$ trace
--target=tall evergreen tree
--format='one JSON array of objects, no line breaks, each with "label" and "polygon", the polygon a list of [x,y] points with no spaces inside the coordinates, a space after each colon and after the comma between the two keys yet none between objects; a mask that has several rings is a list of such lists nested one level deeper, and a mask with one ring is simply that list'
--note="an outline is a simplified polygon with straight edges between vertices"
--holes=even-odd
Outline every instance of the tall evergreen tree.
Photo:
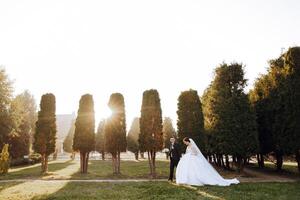
[{"label": "tall evergreen tree", "polygon": [[176,132],[173,126],[172,119],[169,117],[165,117],[163,121],[163,132],[164,142],[164,146],[165,148],[169,148],[170,146],[170,138],[172,137],[177,138],[176,133]]},{"label": "tall evergreen tree", "polygon": [[213,81],[203,97],[205,103],[204,108],[206,127],[210,127],[208,131],[209,135],[208,141],[213,142],[214,150],[221,158],[221,164],[223,161],[223,155],[226,155],[226,164],[229,168],[228,159],[228,155],[232,155],[237,161],[238,169],[242,171],[243,163],[248,157],[257,152],[257,134],[255,113],[250,104],[248,96],[244,91],[247,81],[244,77],[244,71],[242,65],[235,63],[228,65],[224,63],[215,69],[215,76]]},{"label": "tall evergreen tree", "polygon": [[298,169],[300,173],[300,47],[293,47],[286,52],[284,56],[284,65],[286,69],[288,74],[286,78],[286,89],[287,95],[283,96],[288,99],[285,101],[286,107],[284,114],[286,123],[285,128],[287,131],[287,135],[289,135],[286,146],[289,148],[287,153],[292,154],[296,153],[296,159],[298,163]]},{"label": "tall evergreen tree", "polygon": [[156,157],[156,152],[162,150],[163,146],[162,118],[162,113],[159,95],[158,90],[148,90],[143,93],[143,97],[141,110],[140,125],[139,145],[142,152],[148,152],[148,158],[150,170],[150,174],[152,178],[156,177],[156,167],[155,163]]},{"label": "tall evergreen tree", "polygon": [[105,160],[105,136],[104,138],[105,134],[105,120],[102,120],[99,124],[97,130],[96,139],[95,139],[96,141],[95,148],[98,153],[101,153],[102,160]]},{"label": "tall evergreen tree", "polygon": [[110,96],[110,99],[108,105],[112,111],[112,113],[111,117],[106,120],[105,129],[105,146],[106,152],[108,152],[112,154],[113,170],[114,174],[120,174],[120,153],[122,152],[126,152],[127,143],[126,142],[126,127],[125,106],[124,99],[122,94],[118,93],[115,93]]},{"label": "tall evergreen tree", "polygon": [[139,118],[134,118],[127,136],[127,146],[128,150],[134,153],[135,155],[135,159],[138,160],[139,150],[139,145],[138,140],[140,132]]},{"label": "tall evergreen tree", "polygon": [[[196,90],[188,90],[190,91],[185,91],[181,93],[178,99],[178,108],[177,113],[178,117],[177,126],[179,140],[182,141],[184,137],[188,137],[193,139],[200,149],[204,150],[204,119],[202,109],[202,105],[200,99]],[[180,143],[182,146],[183,147],[182,143]]]},{"label": "tall evergreen tree", "polygon": [[36,123],[36,129],[34,137],[34,141],[33,145],[35,152],[40,153],[42,158],[41,165],[43,174],[44,173],[48,171],[48,156],[53,153],[55,152],[56,134],[57,131],[56,126],[56,113],[55,115],[56,108],[55,97],[53,94],[49,93],[42,96],[40,104],[40,110],[38,113],[38,119]]},{"label": "tall evergreen tree", "polygon": [[272,128],[274,117],[272,109],[272,103],[270,100],[269,95],[270,91],[268,90],[273,86],[268,75],[261,75],[256,81],[254,85],[254,89],[250,90],[250,100],[254,110],[255,110],[256,116],[258,135],[259,146],[259,150],[257,155],[257,159],[259,167],[262,168],[264,167],[264,159],[265,155],[273,151],[274,149],[274,145],[272,133]]},{"label": "tall evergreen tree", "polygon": [[95,149],[95,122],[94,103],[92,95],[88,94],[84,94],[80,99],[78,112],[75,124],[75,130],[73,142],[73,149],[80,152],[80,165],[81,173],[87,173],[88,169],[89,153]]},{"label": "tall evergreen tree", "polygon": [[69,129],[68,133],[63,142],[63,150],[68,153],[73,153],[73,140],[75,132],[75,120],[76,119],[72,120],[70,129]]}]

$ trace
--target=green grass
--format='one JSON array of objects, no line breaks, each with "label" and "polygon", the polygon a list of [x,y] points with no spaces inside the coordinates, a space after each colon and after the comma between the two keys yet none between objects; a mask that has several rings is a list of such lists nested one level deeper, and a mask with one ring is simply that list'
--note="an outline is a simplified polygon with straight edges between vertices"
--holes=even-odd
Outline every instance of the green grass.
[{"label": "green grass", "polygon": [[[121,175],[116,176],[112,174],[112,162],[110,161],[102,161],[96,160],[98,161],[90,161],[88,168],[88,173],[86,174],[82,174],[78,172],[74,174],[73,174],[71,179],[136,179],[149,178],[149,170],[148,161],[121,161]],[[156,168],[157,178],[166,178],[168,177],[169,169],[169,162],[167,161],[157,161],[156,164]]]},{"label": "green grass", "polygon": [[276,165],[274,163],[270,162],[265,162],[265,168],[263,169],[259,169],[257,163],[252,163],[248,166],[250,167],[261,171],[262,172],[272,174],[282,175],[293,176],[300,177],[300,174],[298,170],[297,163],[295,162],[284,162],[282,167],[282,171],[280,172],[279,173],[276,169]]},{"label": "green grass", "polygon": [[[61,161],[53,162],[49,163],[49,173],[45,175],[46,174],[41,174],[41,170],[40,165],[31,166],[25,167],[20,167],[14,168],[4,175],[0,175],[0,180],[25,179],[31,179],[44,178],[52,174],[53,179],[136,179],[149,178],[149,168],[147,160],[141,161],[121,161],[121,175],[113,175],[112,170],[112,165],[111,161],[102,161],[98,160],[96,161],[89,161],[88,174],[81,174],[79,170],[79,161]],[[157,161],[156,166],[157,178],[161,178],[165,179],[168,177],[169,169],[169,161]],[[57,174],[57,171],[65,169],[71,165],[77,167],[75,170],[70,168],[70,171],[67,170],[60,174]],[[63,176],[67,174],[70,176]]]},{"label": "green grass", "polygon": [[299,199],[300,195],[300,183],[255,183],[243,184],[227,187],[206,186],[204,187],[190,187],[178,186],[164,182],[151,182],[147,183],[73,183],[69,183],[63,188],[55,193],[48,195],[43,195],[34,197],[35,200],[46,199],[68,200],[69,199],[75,200],[84,199],[144,199],[148,200],[153,199],[157,200],[164,199],[171,199],[175,200],[180,199],[225,199],[238,200],[242,199],[247,200],[260,199],[264,200],[269,199],[285,199],[294,200]]},{"label": "green grass", "polygon": [[[48,175],[46,174],[41,174],[41,168],[39,164],[38,165],[23,167],[18,167],[14,168],[7,173],[8,174],[0,175],[0,180],[20,179],[28,179],[43,178],[41,177]],[[71,161],[63,161],[59,162],[50,162],[48,165],[49,173],[63,169],[70,165],[71,165]]]},{"label": "green grass", "polygon": [[[121,161],[121,175],[113,175],[112,170],[112,165],[111,161],[93,160],[89,162],[88,170],[88,174],[81,174],[79,170],[79,161],[56,161],[49,163],[49,173],[45,175],[41,173],[40,165],[13,168],[8,174],[4,175],[0,175],[0,180],[25,179],[38,179],[42,178],[55,179],[145,179],[149,178],[149,168],[147,160],[138,161]],[[158,179],[167,179],[169,172],[169,161],[156,161],[156,171]],[[218,171],[226,178],[231,178],[236,177],[241,175],[233,171],[227,171],[219,168]],[[65,170],[62,172],[57,172],[60,170]]]}]

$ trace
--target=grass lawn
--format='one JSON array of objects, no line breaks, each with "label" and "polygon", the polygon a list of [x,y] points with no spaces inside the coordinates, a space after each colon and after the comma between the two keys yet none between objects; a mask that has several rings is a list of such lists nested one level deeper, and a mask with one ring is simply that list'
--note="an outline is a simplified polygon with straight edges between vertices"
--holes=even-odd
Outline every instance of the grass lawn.
[{"label": "grass lawn", "polygon": [[[40,165],[29,166],[25,167],[19,167],[10,169],[8,174],[0,176],[0,180],[25,179],[142,179],[149,178],[149,168],[147,160],[138,161],[121,161],[121,175],[116,176],[112,174],[112,165],[111,161],[107,161],[93,160],[89,162],[88,170],[88,174],[81,174],[79,171],[79,161],[54,161],[49,163],[49,173],[43,176],[40,172]],[[167,179],[169,171],[169,161],[162,161],[158,160],[156,164],[157,179]],[[221,169],[217,169],[223,176],[227,178],[231,178],[240,176],[241,175],[233,171],[225,171]]]},{"label": "grass lawn", "polygon": [[274,163],[266,161],[265,164],[265,168],[263,169],[259,169],[257,163],[252,163],[247,167],[250,167],[256,169],[265,173],[274,174],[285,175],[289,176],[293,176],[300,177],[300,173],[298,171],[297,163],[295,162],[284,162],[282,167],[282,171],[280,172],[276,171],[276,167]]},{"label": "grass lawn", "polygon": [[[111,161],[107,161],[93,160],[94,161],[90,161],[88,168],[88,174],[82,174],[78,172],[74,174],[73,174],[71,179],[134,179],[149,178],[149,169],[148,162],[147,160],[139,161],[121,161],[121,175],[116,176],[112,174],[112,163]],[[157,161],[156,164],[156,168],[157,178],[162,178],[166,179],[168,177],[169,169],[169,162],[167,161]]]},{"label": "grass lawn", "polygon": [[[79,161],[54,161],[49,164],[49,174],[43,175],[40,174],[40,166],[38,165],[23,167],[19,167],[11,169],[8,174],[0,177],[3,180],[26,179],[22,182],[4,182],[0,183],[0,200],[47,199],[109,199],[199,199],[287,199],[291,200],[300,198],[300,182],[286,183],[244,183],[228,187],[206,186],[202,187],[180,186],[166,182],[144,182],[110,183],[82,182],[69,182],[73,179],[137,179],[148,178],[149,169],[147,161],[121,161],[121,168],[122,175],[113,177],[112,172],[111,161],[97,161],[91,160],[89,166],[89,173],[84,175],[79,173]],[[157,161],[157,170],[158,178],[162,178],[166,179],[169,171],[169,161]],[[223,176],[227,177],[238,176],[233,172],[219,170]],[[51,181],[51,179],[58,179],[63,181]],[[48,181],[42,181],[36,179],[48,179]]]},{"label": "grass lawn", "polygon": [[[22,192],[14,192],[13,198],[11,193],[6,192],[6,194],[0,191],[0,199],[12,199],[16,200],[27,199],[32,199],[36,200],[45,199],[70,200],[99,199],[153,199],[157,200],[162,199],[229,199],[235,200],[243,199],[247,200],[260,199],[264,200],[269,199],[285,199],[294,200],[299,199],[300,195],[300,183],[245,183],[228,187],[219,187],[213,186],[195,187],[179,186],[165,182],[155,182],[133,183],[79,183],[69,182],[61,188],[53,193],[41,192],[36,194],[30,193],[26,194],[22,194]],[[8,183],[0,183],[0,188],[16,187],[8,185]]]}]

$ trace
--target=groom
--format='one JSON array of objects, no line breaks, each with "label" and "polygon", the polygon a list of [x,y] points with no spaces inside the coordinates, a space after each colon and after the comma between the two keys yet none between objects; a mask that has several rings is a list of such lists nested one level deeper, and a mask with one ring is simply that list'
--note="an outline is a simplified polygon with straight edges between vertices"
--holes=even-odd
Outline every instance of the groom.
[{"label": "groom", "polygon": [[178,166],[177,165],[180,159],[181,155],[179,144],[177,144],[175,139],[176,138],[172,137],[171,136],[170,141],[169,153],[170,159],[170,173],[168,181],[173,181],[174,172],[174,168]]}]

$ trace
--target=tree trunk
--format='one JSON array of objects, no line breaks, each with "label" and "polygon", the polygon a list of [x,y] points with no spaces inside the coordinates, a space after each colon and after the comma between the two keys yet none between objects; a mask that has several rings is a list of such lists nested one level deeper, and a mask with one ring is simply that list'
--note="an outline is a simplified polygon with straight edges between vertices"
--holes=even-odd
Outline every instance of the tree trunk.
[{"label": "tree trunk", "polygon": [[105,152],[103,151],[101,153],[102,159],[104,162],[105,158]]},{"label": "tree trunk", "polygon": [[242,164],[244,164],[243,159],[241,156],[238,156],[236,157],[237,161],[237,170],[239,173],[243,171],[243,169],[244,165]]},{"label": "tree trunk", "polygon": [[47,173],[48,171],[48,156],[46,154],[45,159],[45,165],[44,168],[45,166],[44,172]]},{"label": "tree trunk", "polygon": [[135,160],[138,160],[139,158],[139,152],[135,152]]},{"label": "tree trunk", "polygon": [[117,173],[120,174],[121,174],[120,171],[120,152],[118,152],[117,155]]},{"label": "tree trunk", "polygon": [[117,156],[114,152],[114,154],[112,154],[112,160],[113,170],[113,174],[116,175],[117,173]]},{"label": "tree trunk", "polygon": [[227,154],[225,157],[226,167],[226,169],[230,170],[228,169],[230,169],[229,158]]},{"label": "tree trunk", "polygon": [[153,168],[151,159],[151,155],[150,151],[147,151],[148,157],[149,166],[150,170],[150,176],[152,177],[153,172]]},{"label": "tree trunk", "polygon": [[43,173],[47,173],[48,171],[48,158],[46,154],[42,154],[41,159],[41,172]]},{"label": "tree trunk", "polygon": [[222,164],[221,160],[221,158],[220,154],[217,154],[217,164],[220,168]]},{"label": "tree trunk", "polygon": [[155,150],[151,150],[149,151],[148,152],[148,158],[150,170],[150,174],[151,178],[156,178],[156,171],[155,160],[156,154]]},{"label": "tree trunk", "polygon": [[153,167],[153,178],[156,178],[156,161],[155,163],[156,159],[156,152],[155,151],[151,152],[153,153],[152,159],[153,165],[152,163]]},{"label": "tree trunk", "polygon": [[84,166],[83,161],[83,154],[84,153],[80,152],[80,171],[82,174],[84,170],[82,169],[84,169],[83,164]]},{"label": "tree trunk", "polygon": [[84,173],[87,173],[88,171],[88,166],[89,156],[89,152],[87,152],[85,158],[85,168]]},{"label": "tree trunk", "polygon": [[283,161],[283,157],[282,152],[278,151],[276,153],[276,167],[277,171],[281,171],[282,169]]},{"label": "tree trunk", "polygon": [[264,155],[260,153],[257,154],[257,159],[259,168],[264,168]]},{"label": "tree trunk", "polygon": [[89,153],[85,152],[80,152],[80,170],[82,174],[87,173],[88,167]]},{"label": "tree trunk", "polygon": [[223,155],[222,154],[220,155],[221,165],[224,169],[225,167],[225,165]]},{"label": "tree trunk", "polygon": [[297,151],[296,152],[296,160],[298,164],[298,170],[300,173],[300,150],[299,150]]},{"label": "tree trunk", "polygon": [[213,160],[215,164],[216,165],[217,165],[217,161],[216,156],[217,155],[213,154]]},{"label": "tree trunk", "polygon": [[142,152],[140,153],[141,159],[145,159],[144,154],[144,152]]}]

